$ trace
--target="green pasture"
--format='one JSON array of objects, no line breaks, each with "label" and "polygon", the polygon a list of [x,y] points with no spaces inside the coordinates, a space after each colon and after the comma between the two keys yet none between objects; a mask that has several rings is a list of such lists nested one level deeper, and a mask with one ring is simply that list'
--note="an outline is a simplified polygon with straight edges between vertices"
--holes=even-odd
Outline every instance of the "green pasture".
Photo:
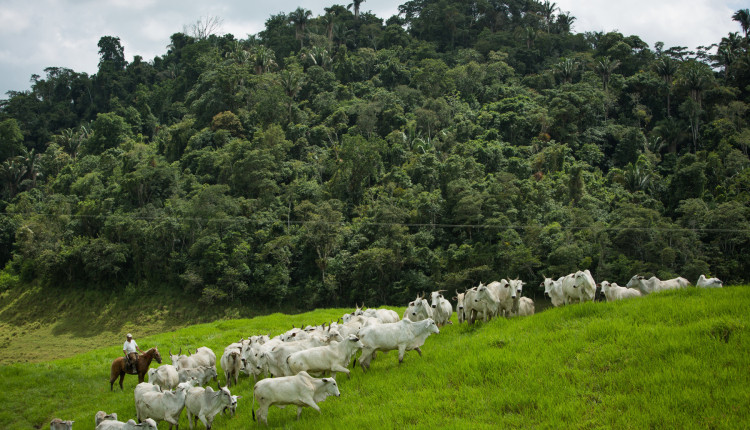
[{"label": "green pasture", "polygon": [[[297,423],[295,407],[270,409],[269,426],[294,429],[441,428],[680,428],[750,428],[750,286],[714,290],[690,289],[656,294],[640,299],[614,303],[594,303],[551,309],[523,319],[501,319],[472,326],[451,324],[426,340],[423,358],[410,351],[400,366],[395,353],[379,355],[366,375],[357,366],[349,380],[342,374],[337,378],[342,396],[321,402],[322,414],[306,408]],[[32,364],[16,363],[0,367],[0,429],[44,428],[53,417],[76,420],[75,428],[93,428],[93,415],[99,410],[117,413],[122,420],[136,417],[132,391],[138,380],[127,375],[124,391],[109,392],[109,362],[121,352],[119,341],[108,348],[86,352],[70,358]],[[249,319],[220,320],[138,339],[142,348],[157,346],[166,360],[168,348],[209,346],[220,356],[224,346],[250,334],[278,333],[299,324],[328,322],[344,313],[345,309],[327,309],[296,315],[275,314]],[[218,416],[213,428],[242,429],[256,425],[251,418],[252,378],[243,377],[232,393],[242,395],[236,418]],[[188,428],[185,413],[179,426]]]}]

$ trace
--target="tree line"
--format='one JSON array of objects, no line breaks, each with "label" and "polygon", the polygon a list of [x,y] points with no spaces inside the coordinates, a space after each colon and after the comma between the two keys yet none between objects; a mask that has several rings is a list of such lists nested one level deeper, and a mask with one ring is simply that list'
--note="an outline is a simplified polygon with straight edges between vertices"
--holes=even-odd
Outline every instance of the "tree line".
[{"label": "tree line", "polygon": [[137,56],[128,63],[118,36],[103,36],[99,41],[100,66],[94,76],[55,66],[45,69],[46,76],[33,76],[30,90],[11,92],[0,103],[0,264],[24,281],[81,289],[116,290],[127,286],[170,285],[205,302],[240,301],[248,304],[307,307],[366,303],[404,303],[420,291],[461,289],[500,277],[520,277],[530,282],[589,268],[597,278],[623,282],[637,272],[665,277],[711,274],[731,283],[750,281],[750,221],[749,97],[748,10],[737,11],[733,17],[741,30],[700,48],[649,46],[637,36],[611,32],[572,32],[575,17],[545,0],[411,0],[386,21],[360,9],[334,5],[319,17],[302,8],[268,17],[264,30],[245,39],[203,31],[173,33],[166,53],[149,61]]}]

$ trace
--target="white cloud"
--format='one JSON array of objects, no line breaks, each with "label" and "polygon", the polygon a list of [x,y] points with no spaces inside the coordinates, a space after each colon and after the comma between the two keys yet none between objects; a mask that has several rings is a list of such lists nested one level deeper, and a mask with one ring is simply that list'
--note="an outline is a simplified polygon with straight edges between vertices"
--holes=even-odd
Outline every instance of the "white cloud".
[{"label": "white cloud", "polygon": [[557,0],[557,5],[564,11],[570,11],[576,18],[573,27],[575,32],[598,31],[619,31],[626,36],[637,35],[652,47],[660,40],[667,46],[686,46],[692,49],[698,46],[717,42],[730,31],[736,31],[736,26],[731,19],[733,10],[727,1],[704,0],[633,0],[626,2],[594,1],[589,0]]},{"label": "white cloud", "polygon": [[[265,22],[272,14],[291,12],[301,4],[315,15],[324,14],[324,8],[334,4],[349,4],[334,0],[278,0],[273,2],[253,0],[215,0],[211,2],[194,0],[0,0],[0,98],[9,90],[26,90],[31,74],[43,74],[43,69],[49,66],[68,67],[80,72],[96,73],[98,61],[98,39],[105,35],[120,37],[128,60],[138,54],[149,60],[165,53],[171,35],[206,15],[222,17],[224,21],[222,30],[243,39],[262,30]],[[717,42],[730,31],[739,31],[739,26],[730,19],[734,11],[747,6],[747,0],[633,0],[626,2],[595,0],[556,0],[557,5],[577,18],[573,27],[575,32],[617,30],[626,35],[637,34],[652,47],[656,41],[663,41],[667,47],[679,45],[691,48]],[[361,11],[371,11],[384,20],[397,13],[398,6],[407,0],[370,0],[362,4]]]}]

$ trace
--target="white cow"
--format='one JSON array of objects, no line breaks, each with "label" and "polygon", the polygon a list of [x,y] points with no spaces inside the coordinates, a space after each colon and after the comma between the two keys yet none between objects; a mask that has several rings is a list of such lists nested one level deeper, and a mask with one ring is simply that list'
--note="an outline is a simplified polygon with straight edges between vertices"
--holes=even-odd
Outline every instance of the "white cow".
[{"label": "white cow", "polygon": [[240,348],[236,348],[228,347],[224,352],[221,358],[221,366],[223,370],[226,381],[228,387],[232,385],[232,379],[235,385],[238,383],[239,374],[242,366],[242,354]]},{"label": "white cow", "polygon": [[451,299],[456,301],[456,310],[458,322],[459,324],[465,322],[464,301],[466,290],[464,293],[460,293],[456,292],[456,295]]},{"label": "white cow", "polygon": [[562,282],[565,277],[561,277],[556,280],[554,280],[545,276],[543,283],[539,286],[543,285],[545,290],[545,295],[550,297],[553,306],[557,307],[564,304],[564,294],[562,288]]},{"label": "white cow", "polygon": [[230,412],[230,416],[235,417],[238,400],[242,398],[242,396],[235,395],[231,395],[231,402],[229,406],[224,408],[222,412],[224,414],[228,409]]},{"label": "white cow", "polygon": [[622,287],[615,283],[611,283],[607,281],[602,281],[601,284],[602,292],[606,298],[608,303],[609,302],[631,298],[642,297],[641,291],[631,288]]},{"label": "white cow", "polygon": [[493,317],[504,313],[509,314],[512,308],[512,300],[510,294],[510,283],[505,278],[500,281],[494,281],[486,285],[481,282],[476,288],[476,292],[473,296],[473,308],[472,315],[469,315],[469,323],[473,323],[476,318],[478,312],[482,312],[484,323]]},{"label": "white cow", "polygon": [[63,420],[59,418],[55,418],[51,421],[50,425],[50,429],[53,430],[71,430],[73,425],[74,421],[70,420]]},{"label": "white cow", "polygon": [[106,412],[102,411],[98,411],[95,415],[95,427],[99,425],[102,422],[106,420],[111,420],[116,421],[117,419],[117,414],[115,413],[107,414]]},{"label": "white cow", "polygon": [[317,338],[310,338],[305,340],[285,342],[275,347],[269,352],[265,353],[262,358],[265,369],[270,374],[275,377],[282,376],[290,376],[294,374],[288,367],[287,358],[294,353],[316,347],[329,345],[332,341],[344,341],[338,334],[334,337],[330,337],[324,340]]},{"label": "white cow", "polygon": [[690,285],[690,283],[687,279],[680,277],[663,281],[654,276],[648,279],[639,275],[634,275],[628,282],[626,285],[629,288],[634,288],[639,290],[643,295],[666,290],[684,288]]},{"label": "white cow", "polygon": [[517,279],[510,281],[511,294],[511,298],[513,301],[512,310],[509,316],[528,316],[533,315],[535,310],[533,300],[527,297],[522,297],[522,290],[525,283]]},{"label": "white cow", "polygon": [[138,422],[150,418],[156,421],[166,421],[170,424],[169,429],[176,425],[179,429],[179,418],[185,406],[185,400],[187,391],[193,386],[188,382],[178,384],[177,390],[160,392],[148,391],[141,394],[140,398],[135,401]]},{"label": "white cow", "polygon": [[256,412],[254,406],[257,399],[259,406],[257,413],[259,421],[267,424],[268,410],[271,405],[282,407],[289,405],[297,405],[297,419],[299,419],[303,407],[308,406],[320,412],[320,408],[317,404],[331,395],[341,396],[334,378],[325,378],[319,379],[311,377],[307,372],[302,371],[296,375],[262,380],[257,382],[253,389],[253,419],[255,420]]},{"label": "white cow", "polygon": [[433,313],[433,318],[438,327],[448,324],[453,312],[452,306],[449,301],[445,299],[441,293],[446,290],[439,290],[431,293],[431,305]]},{"label": "white cow", "polygon": [[410,302],[405,311],[403,317],[404,319],[408,319],[414,322],[430,318],[433,318],[433,314],[432,309],[427,301],[422,296],[418,296],[414,301]]},{"label": "white cow", "polygon": [[193,429],[193,425],[194,417],[197,417],[203,423],[207,430],[211,429],[214,418],[218,413],[232,405],[232,396],[228,388],[219,386],[218,391],[214,391],[210,386],[205,388],[199,387],[191,388],[187,393],[185,401],[185,407],[187,412],[188,422],[191,430]]},{"label": "white cow", "polygon": [[347,339],[342,342],[332,342],[327,346],[316,347],[293,353],[287,357],[287,362],[292,373],[296,374],[302,371],[315,372],[320,372],[331,371],[334,378],[337,372],[345,372],[349,378],[351,373],[346,367],[349,363],[352,356],[358,350],[363,348],[363,344],[356,335],[350,335]]},{"label": "white cow", "polygon": [[360,365],[364,371],[369,368],[371,359],[374,352],[379,351],[384,351],[399,350],[399,363],[402,362],[406,351],[415,350],[421,355],[420,347],[423,345],[427,337],[433,333],[440,333],[438,328],[433,319],[422,320],[417,322],[412,322],[408,319],[404,319],[396,323],[391,323],[368,327],[361,329],[359,335],[363,346],[363,350],[359,360]]},{"label": "white cow", "polygon": [[175,388],[180,382],[178,373],[174,366],[166,364],[160,366],[157,368],[148,369],[148,381],[153,384],[159,386],[165,390],[170,390]]},{"label": "white cow", "polygon": [[[211,366],[215,367],[216,363],[216,357],[214,352],[208,347],[200,347],[192,355],[182,355],[181,351],[176,355],[171,354],[171,349],[169,354],[173,364],[178,371],[187,368],[194,368],[202,366],[210,367]],[[188,353],[190,354],[189,348]]]},{"label": "white cow", "polygon": [[137,405],[143,394],[147,392],[155,392],[159,393],[163,391],[160,386],[146,382],[144,382],[137,385],[134,390],[134,400],[136,405]]},{"label": "white cow", "polygon": [[709,288],[723,288],[723,283],[720,279],[716,278],[706,278],[705,275],[701,274],[696,284],[698,287]]},{"label": "white cow", "polygon": [[387,309],[378,309],[370,308],[364,311],[363,315],[373,318],[377,318],[381,323],[389,323],[398,322],[400,319],[395,311]]},{"label": "white cow", "polygon": [[95,430],[144,430],[148,429],[153,430],[157,430],[157,424],[153,419],[147,418],[142,423],[138,424],[132,419],[126,422],[122,422],[113,420],[104,421],[97,426]]},{"label": "white cow", "polygon": [[593,301],[596,289],[596,285],[587,269],[585,272],[579,271],[573,274],[569,274],[562,279],[562,289],[564,296],[564,303],[567,305],[577,302]]},{"label": "white cow", "polygon": [[195,368],[188,368],[177,370],[179,383],[185,382],[194,379],[197,381],[197,385],[203,386],[209,383],[210,379],[218,383],[218,375],[215,367],[200,366]]}]

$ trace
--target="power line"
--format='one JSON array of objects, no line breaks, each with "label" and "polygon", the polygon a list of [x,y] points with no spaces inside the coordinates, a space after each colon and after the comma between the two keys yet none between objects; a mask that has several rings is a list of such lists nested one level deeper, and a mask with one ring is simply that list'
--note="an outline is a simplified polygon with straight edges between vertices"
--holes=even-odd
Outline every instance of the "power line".
[{"label": "power line", "polygon": [[[423,223],[373,222],[369,221],[360,222],[346,221],[298,220],[289,220],[277,219],[266,221],[252,220],[243,216],[215,218],[172,216],[141,216],[110,214],[104,215],[70,214],[36,213],[27,214],[0,212],[4,216],[41,216],[100,219],[119,218],[126,218],[134,220],[153,221],[181,221],[230,223],[241,221],[260,223],[268,223],[277,222],[285,224],[304,225],[360,225],[382,227],[388,227],[397,226],[419,228],[443,228],[448,229],[457,228],[464,229],[525,230],[535,228],[542,228],[546,226],[532,225],[473,224]],[[566,226],[558,225],[554,227],[563,230],[617,231],[642,231],[728,233],[750,233],[750,228],[741,229],[717,228],[653,227],[575,226]]]}]

